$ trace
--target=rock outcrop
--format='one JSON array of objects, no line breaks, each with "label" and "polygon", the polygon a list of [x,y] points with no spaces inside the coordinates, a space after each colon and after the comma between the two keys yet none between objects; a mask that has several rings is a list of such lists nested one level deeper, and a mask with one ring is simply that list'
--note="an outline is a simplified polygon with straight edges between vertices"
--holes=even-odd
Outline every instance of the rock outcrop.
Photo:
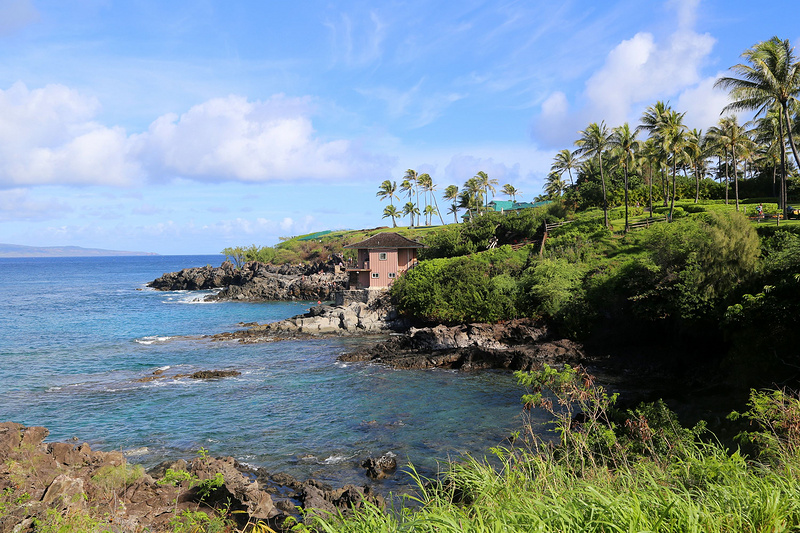
[{"label": "rock outcrop", "polygon": [[216,340],[238,340],[244,343],[266,342],[302,336],[337,335],[357,335],[384,334],[395,331],[405,331],[409,326],[409,321],[399,316],[390,301],[389,295],[384,292],[370,299],[369,303],[353,302],[344,306],[317,305],[310,308],[308,312],[282,321],[264,324],[248,324],[248,329],[234,332],[217,334],[212,337]]},{"label": "rock outcrop", "polygon": [[353,352],[338,357],[345,362],[370,361],[408,369],[441,368],[470,370],[489,369],[530,370],[542,364],[582,363],[586,360],[582,348],[578,343],[565,339],[553,339],[549,329],[544,325],[528,319],[519,319],[493,324],[468,324],[448,327],[443,325],[423,328],[410,328],[405,335],[392,336],[385,342],[363,347]]},{"label": "rock outcrop", "polygon": [[[181,460],[162,463],[145,473],[141,467],[128,464],[122,452],[92,451],[88,444],[44,443],[48,430],[41,427],[28,427],[11,422],[0,423],[0,530],[19,533],[41,531],[41,524],[56,523],[60,520],[93,520],[105,531],[174,531],[168,522],[185,511],[215,514],[220,509],[228,509],[240,528],[249,523],[261,522],[278,531],[288,514],[297,514],[296,504],[314,512],[335,512],[361,506],[365,501],[382,506],[384,501],[367,487],[346,486],[337,490],[312,480],[300,482],[286,475],[271,475],[264,471],[245,468],[231,457],[217,458],[202,456],[188,462]],[[81,526],[75,524],[72,530],[79,531]]]},{"label": "rock outcrop", "polygon": [[167,273],[147,285],[157,290],[200,290],[221,289],[218,293],[207,296],[207,300],[265,301],[274,300],[332,300],[335,292],[345,288],[347,281],[346,273],[339,271],[334,265],[318,263],[307,265],[273,265],[256,262],[245,263],[241,269],[237,269],[228,260],[219,267],[208,266],[184,269],[178,272]]}]

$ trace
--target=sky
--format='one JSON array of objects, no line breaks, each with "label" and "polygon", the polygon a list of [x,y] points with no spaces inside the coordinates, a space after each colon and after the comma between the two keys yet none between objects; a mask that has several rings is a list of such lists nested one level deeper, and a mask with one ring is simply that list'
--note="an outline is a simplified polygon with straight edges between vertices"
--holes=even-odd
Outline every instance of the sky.
[{"label": "sky", "polygon": [[382,214],[386,204],[375,195],[382,180],[401,181],[406,169],[430,173],[441,192],[449,184],[461,185],[479,171],[523,191],[518,200],[530,201],[540,193],[556,151],[573,147],[578,132],[592,122],[636,125],[644,109],[658,100],[669,101],[690,127],[705,129],[716,123],[727,100],[727,93],[713,88],[714,81],[740,60],[742,51],[775,35],[800,44],[796,0],[761,2],[733,0],[402,1],[152,0],[0,0],[0,242],[34,246],[75,246],[168,254],[212,254],[232,245],[274,246],[283,237],[330,229],[353,229],[392,225]]}]

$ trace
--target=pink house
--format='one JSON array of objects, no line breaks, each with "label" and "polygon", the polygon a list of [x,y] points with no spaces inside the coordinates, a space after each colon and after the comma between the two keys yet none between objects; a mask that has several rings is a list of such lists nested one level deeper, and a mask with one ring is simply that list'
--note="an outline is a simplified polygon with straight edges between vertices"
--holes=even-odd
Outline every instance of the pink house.
[{"label": "pink house", "polygon": [[344,247],[357,250],[357,257],[355,265],[348,268],[350,289],[361,289],[384,288],[389,287],[396,278],[417,263],[417,249],[425,246],[391,231],[372,236],[364,241]]}]

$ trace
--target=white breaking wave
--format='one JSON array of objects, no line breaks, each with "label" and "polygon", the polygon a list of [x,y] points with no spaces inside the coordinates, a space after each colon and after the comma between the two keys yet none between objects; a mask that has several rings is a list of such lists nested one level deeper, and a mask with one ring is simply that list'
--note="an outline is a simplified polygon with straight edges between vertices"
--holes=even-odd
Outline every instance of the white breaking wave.
[{"label": "white breaking wave", "polygon": [[178,304],[213,304],[218,302],[212,301],[207,301],[205,297],[216,294],[222,289],[211,289],[213,290],[189,291],[172,291],[165,301],[163,303]]},{"label": "white breaking wave", "polygon": [[[147,345],[151,345],[158,342],[159,343],[168,341],[174,337],[168,336],[146,336],[139,339],[135,339],[135,342],[140,344]],[[165,367],[164,370],[165,370],[170,367]]]},{"label": "white breaking wave", "polygon": [[355,457],[358,454],[354,454],[349,456],[341,455],[332,455],[328,457],[319,464],[331,465],[332,464],[339,464],[343,462],[347,461]]}]

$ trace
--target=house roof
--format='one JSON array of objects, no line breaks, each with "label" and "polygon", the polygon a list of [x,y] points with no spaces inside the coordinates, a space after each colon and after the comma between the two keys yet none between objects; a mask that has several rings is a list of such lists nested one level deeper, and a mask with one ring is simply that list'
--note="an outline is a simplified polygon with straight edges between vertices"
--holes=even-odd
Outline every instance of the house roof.
[{"label": "house roof", "polygon": [[530,203],[526,202],[519,202],[498,200],[494,200],[488,204],[496,211],[506,211],[540,207],[552,203],[552,201],[542,201]]},{"label": "house roof", "polygon": [[406,238],[394,232],[383,232],[357,243],[345,246],[344,248],[366,249],[387,248],[421,248],[425,247],[422,243]]}]

